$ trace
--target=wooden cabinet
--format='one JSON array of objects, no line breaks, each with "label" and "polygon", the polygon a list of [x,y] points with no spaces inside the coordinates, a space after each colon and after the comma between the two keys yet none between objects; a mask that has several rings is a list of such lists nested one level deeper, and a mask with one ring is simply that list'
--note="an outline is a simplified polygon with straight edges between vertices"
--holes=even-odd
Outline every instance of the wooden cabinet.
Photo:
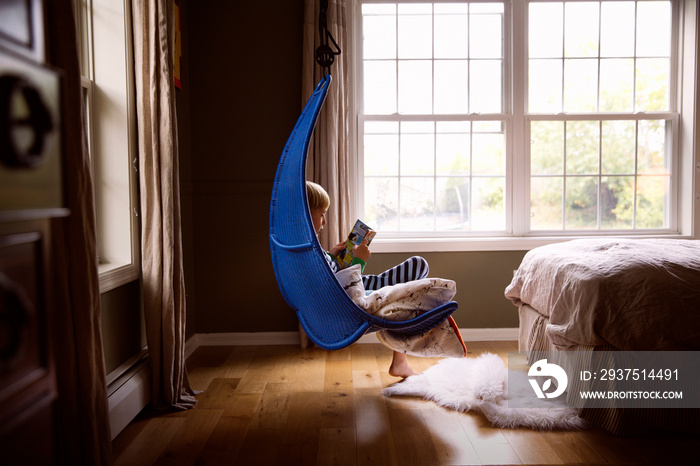
[{"label": "wooden cabinet", "polygon": [[57,397],[55,368],[51,342],[52,321],[57,317],[50,279],[52,272],[51,219],[67,215],[67,210],[63,208],[60,131],[59,74],[44,64],[42,1],[38,0],[3,0],[0,4],[0,461],[4,464],[53,464],[55,456],[53,406]]},{"label": "wooden cabinet", "polygon": [[55,375],[50,336],[50,320],[54,315],[48,279],[51,251],[49,221],[38,215],[57,215],[62,211],[34,212],[38,219],[28,220],[11,219],[6,215],[0,214],[0,450],[8,464],[52,464],[53,443],[52,406],[56,396]]}]

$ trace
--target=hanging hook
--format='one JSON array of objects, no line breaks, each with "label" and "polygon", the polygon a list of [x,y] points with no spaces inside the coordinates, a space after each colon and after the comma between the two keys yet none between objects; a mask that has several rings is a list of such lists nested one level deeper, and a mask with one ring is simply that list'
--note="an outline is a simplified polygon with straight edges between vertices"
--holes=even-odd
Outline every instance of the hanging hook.
[{"label": "hanging hook", "polygon": [[[316,62],[322,67],[323,75],[327,75],[330,74],[330,67],[334,62],[335,56],[341,54],[341,50],[337,43],[331,34],[327,26],[327,22],[328,0],[320,0],[319,25],[318,23],[319,30],[320,44],[317,48],[315,54]],[[329,40],[335,48],[335,51],[329,44]]]}]

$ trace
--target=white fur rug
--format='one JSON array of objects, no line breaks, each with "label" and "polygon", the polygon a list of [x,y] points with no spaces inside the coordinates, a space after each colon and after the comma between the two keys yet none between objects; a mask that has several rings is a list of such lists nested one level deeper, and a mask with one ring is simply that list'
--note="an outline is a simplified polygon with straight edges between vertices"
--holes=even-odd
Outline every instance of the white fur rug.
[{"label": "white fur rug", "polygon": [[[576,430],[585,428],[585,421],[578,416],[578,410],[567,406],[562,402],[555,402],[536,398],[528,381],[526,373],[519,371],[510,371],[510,387],[508,373],[502,359],[495,354],[485,353],[476,358],[456,358],[444,359],[420,374],[408,378],[383,390],[385,396],[403,395],[420,397],[432,401],[441,406],[462,412],[472,411],[483,413],[495,427],[504,428],[526,427],[537,430]],[[508,407],[508,400],[517,402],[518,409]]]}]

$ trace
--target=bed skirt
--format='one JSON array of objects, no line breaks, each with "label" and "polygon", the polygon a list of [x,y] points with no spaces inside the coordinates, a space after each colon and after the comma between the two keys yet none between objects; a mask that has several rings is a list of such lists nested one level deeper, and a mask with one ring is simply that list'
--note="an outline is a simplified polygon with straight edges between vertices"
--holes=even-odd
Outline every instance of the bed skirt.
[{"label": "bed skirt", "polygon": [[[579,415],[588,422],[616,435],[623,436],[629,436],[660,432],[675,432],[700,433],[700,409],[639,409],[608,407],[610,408],[582,408]],[[535,361],[539,352],[555,352],[560,351],[546,338],[545,331],[549,319],[527,304],[522,304],[519,308],[519,334],[518,345],[519,351],[525,351],[532,352],[530,364]],[[572,347],[571,351],[618,351],[614,346],[580,346]],[[576,393],[591,388],[584,386],[585,382],[574,380],[569,383],[569,393]],[[563,361],[572,360],[568,358]]]}]

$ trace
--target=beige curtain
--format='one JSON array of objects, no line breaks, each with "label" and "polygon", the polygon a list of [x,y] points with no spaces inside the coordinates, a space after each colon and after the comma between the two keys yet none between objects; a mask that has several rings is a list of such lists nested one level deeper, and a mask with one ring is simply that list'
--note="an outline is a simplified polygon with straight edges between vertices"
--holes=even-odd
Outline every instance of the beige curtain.
[{"label": "beige curtain", "polygon": [[173,78],[174,24],[172,0],[132,0],[140,171],[142,238],[142,272],[147,341],[152,371],[152,403],[159,408],[187,409],[195,405],[194,393],[190,386],[185,364],[185,339],[186,311],[181,231],[177,127]]},{"label": "beige curtain", "polygon": [[[349,7],[349,0],[330,0],[327,15],[327,27],[343,52],[335,57],[335,61],[330,69],[332,84],[322,111],[317,122],[309,152],[307,167],[307,178],[321,184],[328,192],[331,199],[331,205],[328,212],[326,227],[322,230],[320,240],[322,245],[327,249],[345,239],[355,220],[349,216],[354,210],[350,187],[350,170],[348,128],[349,121],[348,108],[348,78],[351,61],[351,47],[348,39],[346,11]],[[304,104],[321,78],[322,69],[315,61],[315,51],[320,42],[318,27],[319,0],[305,0],[302,87],[302,100]]]},{"label": "beige curtain", "polygon": [[111,464],[111,438],[102,340],[98,267],[96,249],[96,225],[90,164],[82,121],[82,97],[74,17],[71,2],[52,0],[45,3],[48,23],[49,62],[62,72],[62,115],[65,205],[70,211],[70,216],[54,221],[52,242],[55,262],[52,266],[54,284],[53,304],[56,310],[52,334],[56,367],[58,398],[56,402],[56,464],[93,466]]}]

